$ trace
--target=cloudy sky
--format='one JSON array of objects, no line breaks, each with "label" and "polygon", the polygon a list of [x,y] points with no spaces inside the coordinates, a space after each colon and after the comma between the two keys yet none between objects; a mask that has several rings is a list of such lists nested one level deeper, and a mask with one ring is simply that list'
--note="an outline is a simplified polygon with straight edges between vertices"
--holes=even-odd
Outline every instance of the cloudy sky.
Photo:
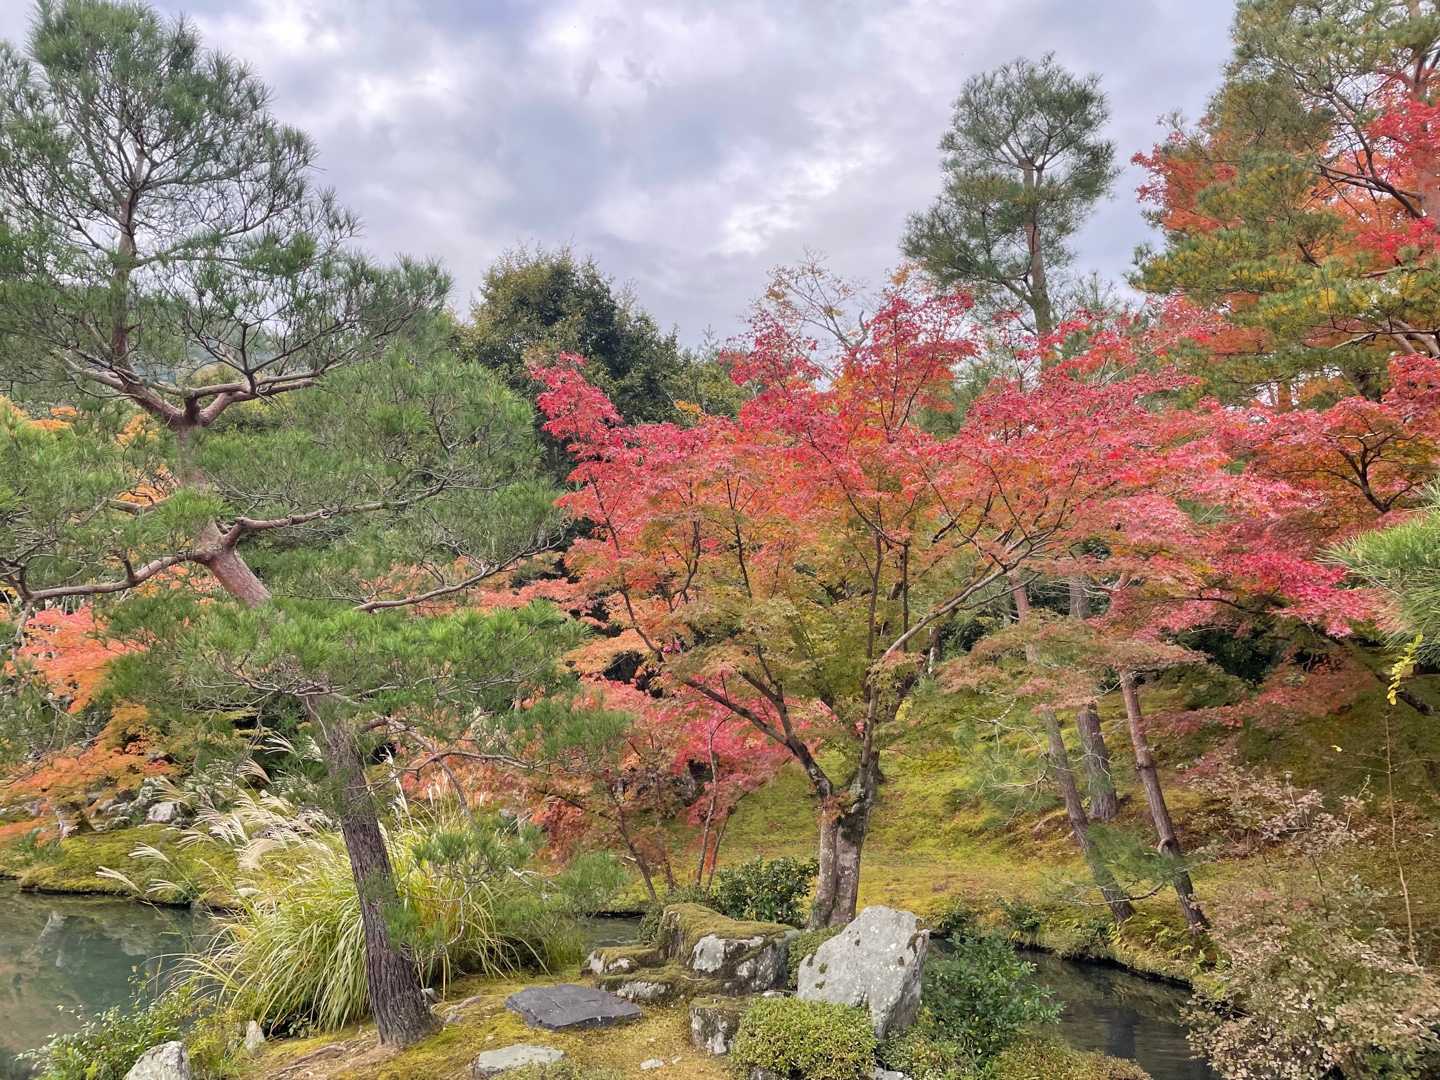
[{"label": "cloudy sky", "polygon": [[[690,343],[710,328],[723,338],[738,330],[748,301],[762,291],[770,268],[815,250],[842,273],[876,280],[898,260],[897,242],[907,212],[926,206],[939,188],[937,142],[964,78],[1010,58],[1052,51],[1072,70],[1101,72],[1114,109],[1111,132],[1122,158],[1157,141],[1159,117],[1177,110],[1194,117],[1213,90],[1228,50],[1229,0],[327,0],[158,0],[160,10],[193,16],[209,43],[246,59],[275,89],[274,111],[318,140],[326,180],[366,221],[366,243],[378,254],[404,252],[440,256],[456,275],[455,305],[466,308],[486,265],[514,244],[570,245],[634,288],[643,304]],[[1138,178],[1132,167],[1078,243],[1082,265],[1119,277],[1147,231],[1132,197]],[[23,39],[29,20],[27,0],[0,0],[0,37]]]}]

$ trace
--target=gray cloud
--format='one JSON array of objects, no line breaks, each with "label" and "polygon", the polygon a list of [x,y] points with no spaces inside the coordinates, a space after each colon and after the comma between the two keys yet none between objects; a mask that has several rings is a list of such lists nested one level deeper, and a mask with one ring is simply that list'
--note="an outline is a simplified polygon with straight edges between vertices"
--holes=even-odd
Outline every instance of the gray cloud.
[{"label": "gray cloud", "polygon": [[[949,118],[950,102],[967,76],[1018,55],[1052,51],[1073,70],[1101,72],[1113,106],[1112,135],[1123,158],[1156,142],[1160,115],[1200,112],[1227,54],[1231,3],[1207,0],[670,0],[160,0],[161,10],[193,16],[209,43],[247,60],[275,90],[274,111],[317,139],[326,181],[366,220],[366,244],[380,256],[400,252],[440,256],[456,275],[455,303],[464,309],[488,263],[515,243],[570,244],[634,287],[645,307],[692,342],[708,328],[730,335],[772,268],[816,249],[843,273],[875,280],[898,260],[897,241],[906,213],[928,204],[939,186],[937,142]],[[1132,193],[1140,175],[1131,167],[1078,243],[1081,267],[1119,278],[1147,231]],[[30,16],[23,0],[0,0],[0,37],[22,39]]]}]

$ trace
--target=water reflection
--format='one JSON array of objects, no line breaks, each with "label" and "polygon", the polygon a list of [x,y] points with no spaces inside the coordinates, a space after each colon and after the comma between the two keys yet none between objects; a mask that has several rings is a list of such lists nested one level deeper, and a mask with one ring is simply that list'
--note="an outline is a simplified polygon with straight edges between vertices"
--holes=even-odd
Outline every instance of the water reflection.
[{"label": "water reflection", "polygon": [[1047,953],[1026,953],[1026,959],[1036,965],[1038,979],[1065,1005],[1057,1031],[1066,1042],[1080,1049],[1100,1051],[1117,1057],[1134,1060],[1157,1080],[1216,1080],[1216,1074],[1202,1061],[1193,1059],[1179,1015],[1189,996],[1183,988],[1133,975],[1118,968],[1063,960]]},{"label": "water reflection", "polygon": [[172,965],[177,955],[187,950],[197,927],[196,918],[184,910],[158,908],[113,899],[21,893],[10,883],[0,882],[0,1016],[0,1079],[26,1075],[14,1059],[19,1051],[41,1045],[54,1034],[74,1030],[88,1016],[130,999],[136,974],[152,976]]}]

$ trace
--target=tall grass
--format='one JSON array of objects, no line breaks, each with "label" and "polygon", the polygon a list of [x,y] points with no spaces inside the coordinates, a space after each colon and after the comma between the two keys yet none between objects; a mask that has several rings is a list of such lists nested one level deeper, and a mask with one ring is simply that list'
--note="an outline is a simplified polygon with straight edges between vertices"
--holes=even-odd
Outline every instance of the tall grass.
[{"label": "tall grass", "polygon": [[[218,918],[210,945],[187,960],[189,980],[216,991],[237,1015],[254,1018],[271,1031],[332,1030],[368,1015],[364,936],[357,892],[342,839],[325,815],[300,809],[281,797],[231,791],[227,807],[196,806],[194,825],[183,832],[182,845],[229,848],[235,856],[194,860],[213,876],[208,890],[233,897],[234,909]],[[408,946],[424,982],[441,990],[459,974],[506,975],[525,969],[553,970],[579,962],[582,945],[575,917],[599,907],[618,883],[618,871],[608,860],[581,859],[559,874],[545,875],[535,868],[539,834],[495,817],[423,813],[401,806],[386,832],[400,903],[387,917],[391,932]],[[143,847],[136,856],[170,863],[166,853]],[[180,890],[185,883],[158,880],[150,891]]]}]

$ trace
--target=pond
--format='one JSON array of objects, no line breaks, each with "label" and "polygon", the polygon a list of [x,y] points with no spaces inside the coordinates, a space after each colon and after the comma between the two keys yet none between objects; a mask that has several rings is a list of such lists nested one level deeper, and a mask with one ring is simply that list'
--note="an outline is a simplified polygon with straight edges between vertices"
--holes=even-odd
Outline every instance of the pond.
[{"label": "pond", "polygon": [[1217,1075],[1205,1062],[1192,1058],[1180,1014],[1190,995],[1184,987],[1138,976],[1116,967],[1061,959],[1049,953],[1027,952],[1024,957],[1035,965],[1037,977],[1065,1007],[1056,1029],[1065,1042],[1080,1049],[1098,1051],[1137,1062],[1156,1080],[1217,1080]]},{"label": "pond", "polygon": [[111,898],[23,893],[10,882],[0,881],[0,1017],[0,1078],[7,1080],[28,1074],[15,1055],[44,1043],[54,1034],[75,1030],[87,1017],[130,999],[135,978],[160,974],[188,949],[199,924],[189,910],[161,908]]},{"label": "pond", "polygon": [[[163,974],[196,939],[203,922],[186,909],[159,908],[110,898],[22,893],[11,883],[0,881],[0,1016],[0,1080],[24,1077],[27,1072],[15,1056],[21,1051],[41,1045],[53,1034],[73,1030],[87,1017],[130,999],[135,978]],[[1066,1007],[1057,1033],[1071,1045],[1137,1061],[1157,1080],[1214,1080],[1215,1073],[1191,1057],[1178,1016],[1187,996],[1183,988],[1138,977],[1115,968],[1067,961],[1042,953],[1030,953],[1039,978]],[[587,921],[586,938],[593,945],[633,942],[638,922],[632,918],[599,918]]]}]

